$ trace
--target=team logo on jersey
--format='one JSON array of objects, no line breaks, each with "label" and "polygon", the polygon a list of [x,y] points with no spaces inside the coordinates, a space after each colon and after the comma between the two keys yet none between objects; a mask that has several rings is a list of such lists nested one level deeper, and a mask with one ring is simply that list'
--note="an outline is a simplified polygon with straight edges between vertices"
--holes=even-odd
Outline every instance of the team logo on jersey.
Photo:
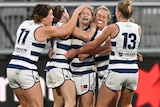
[{"label": "team logo on jersey", "polygon": [[130,57],[131,56],[135,56],[137,54],[135,53],[128,53],[130,52],[124,53],[118,52],[119,56],[126,56]]},{"label": "team logo on jersey", "polygon": [[24,53],[28,50],[26,49],[17,47],[16,49],[15,47],[15,51],[20,53]]}]

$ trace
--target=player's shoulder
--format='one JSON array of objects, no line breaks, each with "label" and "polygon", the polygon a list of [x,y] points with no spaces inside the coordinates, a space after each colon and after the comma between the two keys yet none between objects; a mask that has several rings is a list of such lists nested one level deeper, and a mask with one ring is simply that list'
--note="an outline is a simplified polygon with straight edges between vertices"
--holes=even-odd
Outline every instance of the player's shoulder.
[{"label": "player's shoulder", "polygon": [[111,31],[115,31],[119,29],[118,25],[115,23],[109,25],[104,29],[107,29]]}]

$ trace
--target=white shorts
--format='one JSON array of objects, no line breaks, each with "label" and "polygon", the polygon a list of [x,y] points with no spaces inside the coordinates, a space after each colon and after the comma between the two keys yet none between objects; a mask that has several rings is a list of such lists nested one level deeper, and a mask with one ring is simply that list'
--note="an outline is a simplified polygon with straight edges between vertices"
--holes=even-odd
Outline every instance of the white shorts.
[{"label": "white shorts", "polygon": [[98,88],[100,89],[102,83],[102,79],[98,78]]},{"label": "white shorts", "polygon": [[98,71],[98,86],[100,89],[103,79],[104,75],[108,74],[109,72],[109,70],[107,68],[106,70],[100,71]]},{"label": "white shorts", "polygon": [[104,76],[105,72],[105,70],[103,71],[98,71],[98,77],[102,78]]},{"label": "white shorts", "polygon": [[76,85],[77,95],[81,95],[87,93],[89,91],[93,91],[94,92],[95,91],[96,81],[96,73],[95,72],[91,73],[82,75],[73,75],[74,80]]},{"label": "white shorts", "polygon": [[7,68],[7,77],[9,82],[9,86],[12,88],[18,88],[27,89],[32,87],[36,82],[40,82],[40,78],[38,73],[37,71],[27,70],[23,70],[15,69]]},{"label": "white shorts", "polygon": [[139,74],[138,72],[136,73],[120,73],[109,70],[109,73],[106,73],[104,76],[103,80],[106,86],[110,89],[114,91],[118,91],[122,89],[122,87],[124,87],[130,90],[136,90],[138,83]]},{"label": "white shorts", "polygon": [[70,71],[62,68],[54,68],[46,72],[46,84],[48,88],[55,88],[61,86],[64,82],[66,80],[72,80],[73,81],[72,75]]}]

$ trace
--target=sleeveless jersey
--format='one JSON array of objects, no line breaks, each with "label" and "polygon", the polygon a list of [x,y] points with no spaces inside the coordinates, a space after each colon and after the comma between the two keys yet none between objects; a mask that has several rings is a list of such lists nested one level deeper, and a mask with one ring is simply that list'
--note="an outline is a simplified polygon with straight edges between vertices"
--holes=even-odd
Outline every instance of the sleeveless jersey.
[{"label": "sleeveless jersey", "polygon": [[[53,56],[52,57],[47,63],[45,69],[45,71],[48,71],[53,68],[63,68],[69,70],[69,60],[65,57],[65,53],[71,48],[71,40],[70,36],[69,38],[64,38],[56,37],[58,38],[54,38],[52,41]],[[64,24],[59,22],[55,25],[53,26],[61,26]]]},{"label": "sleeveless jersey", "polygon": [[[108,68],[109,60],[109,53],[105,53],[101,54],[96,54],[94,58],[95,62],[95,64],[97,68],[98,71],[103,71],[107,69]],[[98,37],[100,35],[107,26],[105,26],[100,32],[99,30],[100,34],[95,37]],[[104,42],[99,46],[104,46],[105,44],[105,42]]]},{"label": "sleeveless jersey", "polygon": [[111,37],[112,51],[110,55],[110,59],[108,69],[109,69],[116,72],[123,73],[136,73],[138,71],[137,58],[137,51],[140,40],[140,37],[138,31],[138,25],[134,23],[130,22],[118,22],[116,23],[119,28],[119,32],[116,37],[112,38]]},{"label": "sleeveless jersey", "polygon": [[17,38],[16,39],[15,46],[13,54],[12,52],[11,61],[9,63],[8,68],[19,69],[24,70],[28,69],[31,70],[37,70],[37,68],[36,64],[38,60],[40,55],[44,48],[47,42],[46,41],[42,42],[37,42],[39,41],[35,40],[34,34],[36,29],[41,26],[43,25],[41,24],[35,24],[33,20],[29,20],[22,22],[22,23],[19,27],[16,34]]},{"label": "sleeveless jersey", "polygon": [[[79,60],[78,56],[74,57],[70,64],[70,66],[72,74],[77,75],[82,75],[90,73],[95,72],[94,69],[95,66],[94,59],[93,55],[90,55],[90,56],[86,58],[81,61]],[[85,45],[87,42],[84,41],[80,39],[73,37],[72,42],[72,49],[77,49]],[[96,31],[94,35],[97,35],[97,31]],[[86,30],[85,28],[84,31],[89,29],[89,26]]]}]

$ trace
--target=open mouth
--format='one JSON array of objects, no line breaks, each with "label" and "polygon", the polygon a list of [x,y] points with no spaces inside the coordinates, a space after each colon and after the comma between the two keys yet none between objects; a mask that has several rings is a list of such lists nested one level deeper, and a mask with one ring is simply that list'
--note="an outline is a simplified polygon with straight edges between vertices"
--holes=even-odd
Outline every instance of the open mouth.
[{"label": "open mouth", "polygon": [[90,20],[87,18],[83,18],[83,20]]},{"label": "open mouth", "polygon": [[102,24],[104,22],[100,21],[96,21],[100,24]]}]

